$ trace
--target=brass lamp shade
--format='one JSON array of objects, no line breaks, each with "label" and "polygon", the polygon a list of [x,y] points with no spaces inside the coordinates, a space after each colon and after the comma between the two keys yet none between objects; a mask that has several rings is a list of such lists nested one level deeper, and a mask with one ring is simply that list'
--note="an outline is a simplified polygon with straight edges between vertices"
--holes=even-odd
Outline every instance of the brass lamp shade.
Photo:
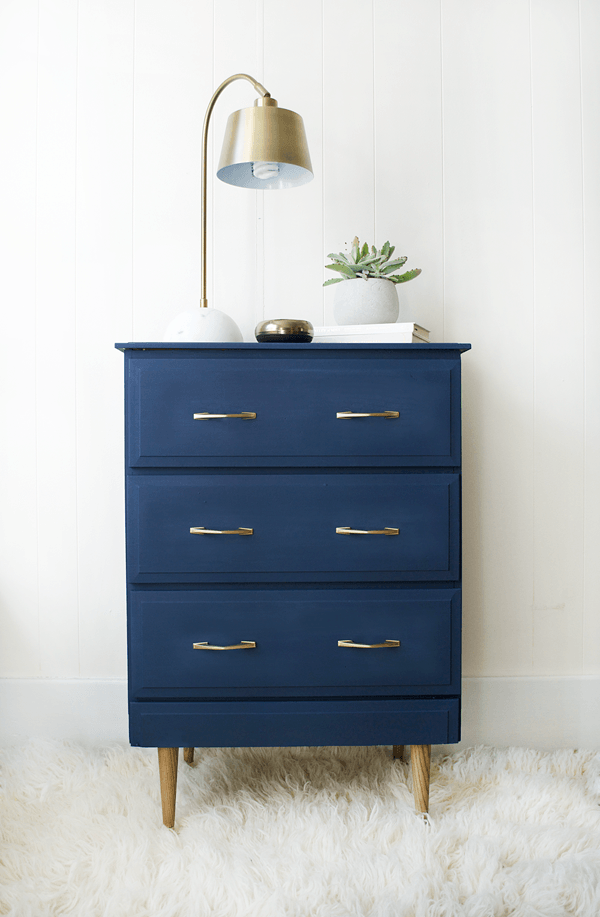
[{"label": "brass lamp shade", "polygon": [[256,100],[254,107],[242,109],[231,114],[228,120],[217,175],[220,180],[233,185],[259,190],[282,189],[298,186],[309,182],[313,177],[312,167],[302,117],[293,111],[278,108],[276,100],[267,97]]}]

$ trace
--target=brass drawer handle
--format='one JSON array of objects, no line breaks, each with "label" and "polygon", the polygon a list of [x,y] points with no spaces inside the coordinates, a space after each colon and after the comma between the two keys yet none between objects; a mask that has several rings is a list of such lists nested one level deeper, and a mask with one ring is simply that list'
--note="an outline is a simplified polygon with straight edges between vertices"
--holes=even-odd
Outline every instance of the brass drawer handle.
[{"label": "brass drawer handle", "polygon": [[399,528],[387,527],[381,530],[356,530],[349,527],[336,527],[336,534],[362,534],[395,535],[399,535]]},{"label": "brass drawer handle", "polygon": [[256,413],[252,412],[245,412],[229,414],[213,414],[206,412],[200,412],[193,415],[194,420],[204,419],[227,418],[256,419]]},{"label": "brass drawer handle", "polygon": [[401,645],[400,641],[387,639],[384,643],[370,644],[372,645],[356,643],[349,639],[339,640],[338,647],[364,648],[368,649],[373,648],[398,647]]},{"label": "brass drawer handle", "polygon": [[226,650],[245,649],[256,648],[256,641],[242,641],[238,644],[227,646],[210,645],[207,641],[195,643],[193,645],[193,649],[202,650]]},{"label": "brass drawer handle", "polygon": [[242,527],[235,530],[211,530],[204,527],[190,527],[190,533],[195,535],[198,534],[215,534],[238,535],[253,535],[253,528],[244,528]]},{"label": "brass drawer handle", "polygon": [[340,419],[344,419],[368,417],[382,417],[390,419],[394,419],[399,418],[399,411],[393,411],[375,412],[367,413],[357,413],[349,411],[345,411],[336,413],[336,418]]}]

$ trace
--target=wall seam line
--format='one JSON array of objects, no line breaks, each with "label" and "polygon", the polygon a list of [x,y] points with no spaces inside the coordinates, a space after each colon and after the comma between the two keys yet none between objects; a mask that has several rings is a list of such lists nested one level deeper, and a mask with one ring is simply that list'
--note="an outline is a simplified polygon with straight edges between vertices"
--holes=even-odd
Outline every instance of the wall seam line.
[{"label": "wall seam line", "polygon": [[76,40],[75,113],[75,206],[74,223],[75,249],[74,253],[75,269],[74,284],[75,288],[74,305],[74,323],[73,334],[75,354],[74,367],[74,407],[76,432],[74,461],[75,467],[75,537],[77,549],[76,577],[77,615],[77,650],[78,654],[77,665],[78,676],[81,676],[81,659],[82,655],[81,640],[80,564],[80,555],[79,496],[79,440],[77,427],[78,401],[78,368],[79,362],[78,351],[78,283],[79,279],[78,262],[78,225],[78,178],[79,126],[78,122],[79,106],[79,96],[80,0],[78,0],[77,7]]},{"label": "wall seam line", "polygon": [[578,35],[579,71],[581,168],[581,213],[582,227],[581,232],[582,316],[583,400],[583,495],[582,534],[583,551],[582,562],[582,619],[581,642],[581,669],[583,673],[585,666],[585,638],[587,614],[587,573],[588,567],[586,560],[587,531],[586,496],[589,474],[588,462],[587,397],[587,352],[586,348],[587,330],[586,266],[585,197],[584,138],[583,77],[581,0],[578,0]]},{"label": "wall seam line", "polygon": [[[321,226],[322,254],[325,255],[325,144],[324,140],[325,104],[325,15],[324,0],[321,0],[321,91],[322,95],[321,108],[321,165],[322,169],[321,192]],[[326,325],[325,306],[325,290],[321,283],[321,320],[323,325]]]},{"label": "wall seam line", "polygon": [[132,82],[131,115],[132,120],[131,129],[131,318],[130,322],[131,334],[131,340],[134,341],[135,291],[134,283],[135,273],[135,250],[134,246],[135,234],[135,102],[136,80],[136,35],[137,9],[136,0],[133,0],[132,60]]},{"label": "wall seam line", "polygon": [[531,444],[533,476],[531,492],[532,531],[531,609],[531,656],[530,663],[532,677],[534,673],[535,607],[536,597],[536,523],[537,513],[536,490],[536,463],[535,459],[537,450],[536,425],[536,317],[536,231],[535,208],[535,137],[533,111],[534,104],[533,87],[533,48],[532,25],[532,11],[531,0],[528,3],[529,45],[529,75],[530,105],[531,175],[531,252],[532,274],[532,409],[533,415]]},{"label": "wall seam line", "polygon": [[[264,235],[265,203],[264,192],[255,189],[254,193],[255,201],[255,228],[256,264],[257,269],[255,299],[255,310],[254,317],[258,319],[257,324],[265,318],[265,252]],[[257,56],[260,69],[260,79],[264,86],[265,79],[265,44],[264,40],[265,28],[265,15],[264,0],[257,0],[257,18],[259,27],[257,31]]]},{"label": "wall seam line", "polygon": [[38,427],[38,370],[37,366],[38,350],[38,325],[37,321],[38,313],[38,175],[39,153],[38,143],[39,123],[39,90],[40,24],[40,0],[38,0],[37,7],[36,40],[36,90],[35,123],[34,212],[34,247],[33,254],[34,276],[34,306],[33,310],[34,330],[33,364],[34,384],[34,407],[35,423],[34,427],[35,459],[35,483],[36,505],[35,509],[36,523],[36,587],[37,609],[37,640],[38,672],[42,675],[41,626],[40,589],[40,571],[39,567],[40,545],[39,488],[38,472],[39,456]]},{"label": "wall seam line", "polygon": [[377,164],[377,141],[376,118],[376,78],[375,55],[375,0],[371,0],[371,18],[372,40],[372,126],[373,188],[373,227],[374,235],[373,244],[377,247]]},{"label": "wall seam line", "polygon": [[443,0],[439,0],[440,57],[440,112],[441,168],[441,226],[442,270],[442,326],[441,341],[445,342],[446,278],[446,221],[445,198],[445,134],[444,111],[444,54],[443,31]]}]

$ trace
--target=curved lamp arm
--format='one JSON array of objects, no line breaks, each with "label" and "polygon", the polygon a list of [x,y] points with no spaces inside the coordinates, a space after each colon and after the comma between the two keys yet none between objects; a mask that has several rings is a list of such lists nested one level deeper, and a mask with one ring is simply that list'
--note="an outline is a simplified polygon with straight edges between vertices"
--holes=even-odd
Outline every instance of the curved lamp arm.
[{"label": "curved lamp arm", "polygon": [[200,308],[208,308],[208,301],[206,297],[206,262],[207,258],[206,245],[207,203],[207,148],[209,121],[216,101],[224,89],[232,82],[240,79],[244,79],[250,82],[262,98],[270,98],[270,93],[256,80],[248,74],[240,73],[231,76],[221,83],[214,93],[207,108],[203,126],[201,158],[201,266],[200,270],[201,290]]}]

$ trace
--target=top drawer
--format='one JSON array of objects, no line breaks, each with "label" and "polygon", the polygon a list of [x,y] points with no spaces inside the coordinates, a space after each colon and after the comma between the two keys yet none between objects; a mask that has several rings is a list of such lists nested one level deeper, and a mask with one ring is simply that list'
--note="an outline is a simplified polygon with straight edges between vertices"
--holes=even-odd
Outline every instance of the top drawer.
[{"label": "top drawer", "polygon": [[[387,351],[362,355],[354,351],[331,355],[330,351],[319,354],[315,346],[315,355],[263,352],[134,352],[128,364],[128,464],[133,467],[366,466],[457,466],[460,462],[460,367],[458,359],[404,359]],[[350,415],[384,415],[388,411],[397,416],[354,416]],[[254,417],[209,415],[241,415],[246,413]]]}]

